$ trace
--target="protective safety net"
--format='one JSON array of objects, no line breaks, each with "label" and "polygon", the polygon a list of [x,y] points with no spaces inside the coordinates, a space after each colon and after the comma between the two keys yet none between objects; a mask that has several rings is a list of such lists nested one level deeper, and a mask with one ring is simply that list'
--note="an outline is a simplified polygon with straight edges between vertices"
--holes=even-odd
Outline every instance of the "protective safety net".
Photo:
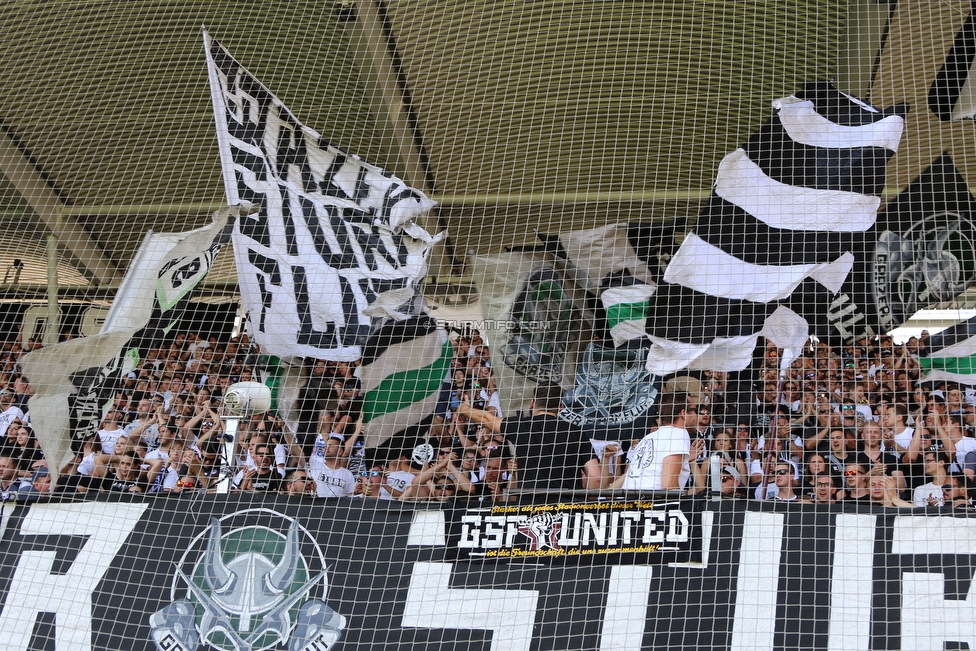
[{"label": "protective safety net", "polygon": [[428,649],[544,650],[735,649],[976,649],[974,480],[976,476],[976,298],[976,131],[976,3],[953,0],[632,1],[628,0],[341,0],[268,2],[80,1],[4,3],[0,29],[0,647],[17,651]]}]

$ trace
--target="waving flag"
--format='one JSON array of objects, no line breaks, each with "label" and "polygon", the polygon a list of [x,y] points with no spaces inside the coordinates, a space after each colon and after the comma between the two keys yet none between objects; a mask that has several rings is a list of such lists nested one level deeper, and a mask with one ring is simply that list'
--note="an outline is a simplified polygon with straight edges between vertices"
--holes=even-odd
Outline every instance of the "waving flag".
[{"label": "waving flag", "polygon": [[[150,348],[158,346],[182,317],[195,288],[207,275],[217,254],[230,239],[230,220],[252,209],[249,203],[217,210],[210,225],[189,232],[148,239],[131,265],[113,305],[112,314],[128,315],[108,321],[102,333],[45,347],[24,356],[21,363],[36,392],[30,401],[32,423],[45,456],[53,461],[49,467],[55,479],[63,457],[70,451],[79,452],[86,439],[97,432],[106,406],[112,399],[122,377],[139,364]],[[148,285],[140,279],[155,279]]]},{"label": "waving flag", "polygon": [[414,284],[426,276],[426,258],[432,246],[444,235],[432,236],[413,221],[432,209],[434,202],[395,176],[334,145],[300,122],[288,108],[204,31],[207,61],[225,189],[229,203],[248,201],[260,206],[260,213],[238,220],[233,237],[241,294],[252,336],[264,353],[282,357],[295,356],[354,362],[372,326],[369,310],[378,302],[395,312],[390,295],[402,303],[409,301]]},{"label": "waving flag", "polygon": [[929,337],[926,348],[921,354],[918,360],[926,374],[923,379],[929,381],[951,381],[969,385],[976,385],[976,318],[971,318],[939,332]]},{"label": "waving flag", "polygon": [[640,281],[653,285],[659,280],[675,248],[674,241],[675,232],[685,228],[684,220],[664,220],[657,222],[641,222],[619,223],[591,229],[555,234],[538,232],[537,236],[543,243],[545,250],[564,263],[568,274],[576,285],[594,294],[599,293],[601,284],[610,274],[626,272]]},{"label": "waving flag", "polygon": [[668,266],[663,281],[650,301],[647,330],[652,342],[647,369],[662,375],[688,367],[730,371],[745,369],[751,361],[753,349],[767,319],[778,308],[785,311],[795,293],[808,292],[804,286],[814,282],[834,293],[840,289],[855,262],[851,251],[857,238],[874,225],[885,180],[886,163],[899,146],[906,109],[902,106],[879,111],[824,84],[810,84],[801,94],[774,101],[774,115],[744,145],[722,159],[710,200]]},{"label": "waving flag", "polygon": [[649,300],[657,286],[643,282],[625,271],[609,275],[601,284],[600,299],[606,315],[607,326],[615,346],[620,346],[634,340],[645,341],[646,317],[649,310]]},{"label": "waving flag", "polygon": [[363,351],[362,363],[358,370],[362,384],[363,396],[363,421],[366,433],[365,444],[369,449],[381,445],[396,433],[419,423],[434,412],[441,387],[450,370],[453,348],[445,330],[438,328],[435,320],[425,314],[400,321],[391,320],[368,339]]},{"label": "waving flag", "polygon": [[648,344],[644,331],[649,298],[654,292],[675,249],[675,233],[686,229],[685,220],[670,219],[656,222],[638,222],[614,224],[598,228],[557,234],[537,233],[547,251],[563,264],[567,276],[578,287],[586,292],[588,301],[584,308],[595,312],[594,323],[598,331],[606,328],[614,345],[619,347],[630,341],[640,340]]}]

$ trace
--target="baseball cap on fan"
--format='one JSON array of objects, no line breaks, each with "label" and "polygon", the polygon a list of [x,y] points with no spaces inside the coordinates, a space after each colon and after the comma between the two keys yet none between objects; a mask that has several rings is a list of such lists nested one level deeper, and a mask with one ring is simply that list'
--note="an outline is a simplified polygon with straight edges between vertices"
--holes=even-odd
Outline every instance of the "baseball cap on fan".
[{"label": "baseball cap on fan", "polygon": [[735,467],[731,465],[727,465],[722,468],[722,472],[729,474],[731,476],[741,485],[742,481],[741,479],[741,475]]},{"label": "baseball cap on fan", "polygon": [[664,387],[665,391],[670,393],[682,391],[687,393],[690,400],[694,401],[695,405],[702,405],[704,398],[704,385],[698,378],[686,375],[687,376],[678,376],[667,380]]}]

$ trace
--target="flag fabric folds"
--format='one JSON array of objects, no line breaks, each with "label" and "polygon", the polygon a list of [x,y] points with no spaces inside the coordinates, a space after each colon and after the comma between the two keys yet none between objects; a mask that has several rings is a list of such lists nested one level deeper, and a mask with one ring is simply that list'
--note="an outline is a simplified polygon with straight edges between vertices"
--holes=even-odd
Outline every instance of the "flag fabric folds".
[{"label": "flag fabric folds", "polygon": [[647,368],[658,375],[689,368],[729,371],[741,370],[749,364],[757,336],[762,332],[767,319],[777,308],[788,309],[792,297],[811,282],[837,293],[854,264],[853,246],[857,238],[874,225],[884,183],[886,163],[896,150],[903,130],[903,106],[879,111],[824,84],[810,84],[798,95],[775,100],[773,116],[740,148],[727,155],[721,162],[711,197],[671,261],[655,294],[650,299],[647,330],[652,342]]},{"label": "flag fabric folds", "polygon": [[[490,346],[502,410],[506,414],[527,409],[537,384],[547,382],[559,384],[564,390],[568,411],[565,418],[582,424],[592,422],[597,414],[602,421],[628,422],[653,404],[653,380],[644,369],[633,366],[646,355],[637,351],[613,353],[615,344],[638,348],[649,343],[639,322],[647,296],[652,293],[674,248],[674,234],[684,223],[671,220],[657,222],[630,222],[556,234],[538,233],[541,246],[473,258],[473,275],[476,280],[483,319],[478,329]],[[626,377],[636,385],[622,389]]]},{"label": "flag fabric folds", "polygon": [[976,317],[956,324],[930,336],[928,340],[925,352],[925,357],[963,357],[976,355]]},{"label": "flag fabric folds", "polygon": [[649,309],[649,300],[657,286],[643,282],[624,271],[609,275],[601,284],[600,293],[600,300],[605,312],[607,326],[615,346],[621,346],[630,341],[645,340],[646,319]]},{"label": "flag fabric folds", "polygon": [[972,386],[976,384],[976,356],[969,356],[965,357],[938,357],[920,358],[919,361],[924,372],[923,381],[949,381]]},{"label": "flag fabric folds", "polygon": [[968,385],[976,385],[976,318],[971,318],[932,335],[928,339],[926,348],[918,360],[925,373],[923,381],[950,381]]},{"label": "flag fabric folds", "polygon": [[546,251],[552,254],[560,264],[566,279],[585,293],[587,300],[580,306],[585,310],[594,311],[594,324],[598,330],[607,329],[615,347],[630,341],[646,339],[643,320],[646,315],[647,300],[654,292],[675,249],[674,239],[676,231],[685,229],[684,220],[664,220],[657,222],[619,223],[597,228],[557,234],[537,233]]},{"label": "flag fabric folds", "polygon": [[381,445],[398,432],[418,423],[434,413],[442,385],[450,371],[453,349],[445,330],[438,328],[435,320],[425,314],[398,321],[392,319],[369,337],[363,348],[362,361],[358,371],[362,386],[363,418],[366,448],[374,448]]},{"label": "flag fabric folds", "polygon": [[[121,379],[139,364],[150,348],[158,346],[181,319],[192,295],[192,291],[207,275],[217,254],[230,239],[230,220],[252,209],[249,203],[216,210],[211,225],[175,236],[165,236],[152,241],[156,246],[144,246],[123,280],[123,287],[143,286],[143,291],[125,291],[113,302],[113,312],[141,315],[138,319],[127,318],[123,321],[130,327],[110,327],[98,335],[60,343],[32,352],[23,357],[21,364],[36,391],[30,402],[32,425],[46,458],[54,460],[49,468],[55,477],[66,454],[80,451],[85,440],[96,433],[101,423],[103,410],[112,399]],[[129,276],[156,278],[152,285],[133,283]],[[158,247],[166,249],[161,255]]]},{"label": "flag fabric folds", "polygon": [[546,250],[566,265],[567,276],[582,289],[597,294],[601,283],[608,275],[626,270],[633,277],[642,282],[653,285],[663,272],[667,258],[673,251],[673,241],[675,229],[684,224],[672,219],[656,223],[618,223],[596,228],[555,234],[536,233]]},{"label": "flag fabric folds", "polygon": [[511,414],[528,408],[536,386],[541,383],[556,383],[567,389],[572,387],[575,364],[581,345],[591,339],[591,323],[585,319],[577,301],[583,298],[584,292],[568,279],[559,260],[551,254],[543,251],[513,251],[493,255],[473,256],[472,273],[477,285],[480,306],[483,317],[478,329],[492,352],[492,368],[497,380],[502,413]]},{"label": "flag fabric folds", "polygon": [[428,251],[444,235],[432,236],[416,223],[436,204],[420,191],[408,187],[401,179],[334,145],[302,123],[280,101],[204,31],[204,38],[225,190],[230,203],[245,200],[260,206],[260,213],[238,220],[233,237],[241,294],[253,338],[265,353],[284,358],[294,356],[341,361],[355,361],[373,324],[368,308],[376,302],[388,305],[391,294],[402,303],[410,299],[414,284],[425,277]]}]

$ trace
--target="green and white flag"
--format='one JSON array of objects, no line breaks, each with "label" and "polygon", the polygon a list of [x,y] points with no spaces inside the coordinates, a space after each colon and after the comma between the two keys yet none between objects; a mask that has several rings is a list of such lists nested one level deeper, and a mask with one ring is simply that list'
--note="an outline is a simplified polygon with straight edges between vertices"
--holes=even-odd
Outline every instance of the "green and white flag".
[{"label": "green and white flag", "polygon": [[918,358],[925,373],[923,380],[930,381],[949,381],[967,385],[976,385],[976,355],[966,357],[938,357]]},{"label": "green and white flag", "polygon": [[600,299],[606,313],[607,325],[615,346],[619,347],[633,340],[647,340],[645,327],[649,306],[648,299],[655,293],[656,286],[643,282],[624,271],[610,275],[601,285]]},{"label": "green and white flag", "polygon": [[363,401],[363,421],[365,428],[365,446],[372,449],[384,443],[396,433],[419,423],[434,413],[442,386],[449,373],[453,350],[445,330],[438,328],[435,320],[426,314],[399,321],[391,321],[370,336],[363,348],[362,362],[358,372],[362,383]]},{"label": "green and white flag", "polygon": [[930,337],[925,348],[925,356],[919,357],[918,361],[925,373],[923,381],[950,381],[968,385],[976,385],[976,318],[972,318],[935,333]]}]

